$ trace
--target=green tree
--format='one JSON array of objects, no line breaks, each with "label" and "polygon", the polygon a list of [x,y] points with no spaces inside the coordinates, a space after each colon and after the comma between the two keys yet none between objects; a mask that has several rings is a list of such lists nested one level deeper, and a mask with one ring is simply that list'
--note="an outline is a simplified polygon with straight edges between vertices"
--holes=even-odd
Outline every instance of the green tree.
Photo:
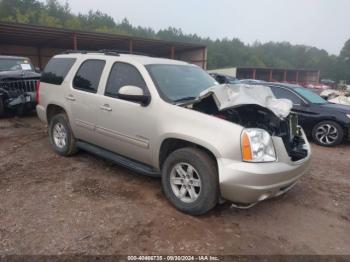
[{"label": "green tree", "polygon": [[346,62],[349,62],[350,64],[350,38],[344,45],[344,46],[341,51],[340,55],[340,59],[341,59]]},{"label": "green tree", "polygon": [[342,49],[338,58],[338,61],[336,65],[337,69],[337,79],[342,80],[347,80],[348,85],[350,82],[350,38],[344,45],[344,46]]},{"label": "green tree", "polygon": [[181,28],[169,27],[156,32],[152,28],[138,27],[133,26],[128,19],[124,18],[117,22],[110,16],[100,11],[95,11],[91,10],[86,14],[73,14],[68,3],[62,4],[57,0],[48,0],[44,3],[37,0],[0,0],[0,21],[26,23],[64,28],[121,34],[173,41],[177,41],[202,44],[208,46],[208,59],[207,63],[209,69],[224,67],[246,66],[265,67],[292,68],[309,68],[322,70],[321,78],[330,78],[336,80],[346,79],[350,82],[350,38],[345,44],[339,56],[329,55],[326,51],[313,47],[302,45],[292,45],[287,42],[272,42],[264,43],[256,42],[252,45],[248,45],[236,38],[230,39],[226,38],[213,40],[209,38],[204,38],[194,34],[187,34],[183,32]]}]

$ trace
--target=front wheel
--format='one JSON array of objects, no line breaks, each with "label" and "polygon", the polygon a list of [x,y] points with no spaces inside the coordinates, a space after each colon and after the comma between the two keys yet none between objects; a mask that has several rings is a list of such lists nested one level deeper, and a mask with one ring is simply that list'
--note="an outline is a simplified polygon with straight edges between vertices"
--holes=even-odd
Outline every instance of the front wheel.
[{"label": "front wheel", "polygon": [[333,121],[322,121],[315,126],[312,131],[313,140],[318,144],[322,146],[325,146],[330,147],[335,146],[339,144],[343,141],[344,135],[344,131],[342,127],[337,123]]},{"label": "front wheel", "polygon": [[68,156],[72,155],[77,152],[76,142],[75,138],[69,124],[69,121],[67,115],[63,113],[61,113],[52,117],[49,126],[49,135],[50,143],[54,151],[59,154],[63,156]]},{"label": "front wheel", "polygon": [[194,148],[182,148],[171,153],[164,163],[162,170],[162,184],[163,190],[167,198],[176,208],[185,213],[193,215],[200,215],[205,213],[215,207],[218,201],[219,194],[218,177],[216,165],[215,161],[206,153],[204,151]]}]

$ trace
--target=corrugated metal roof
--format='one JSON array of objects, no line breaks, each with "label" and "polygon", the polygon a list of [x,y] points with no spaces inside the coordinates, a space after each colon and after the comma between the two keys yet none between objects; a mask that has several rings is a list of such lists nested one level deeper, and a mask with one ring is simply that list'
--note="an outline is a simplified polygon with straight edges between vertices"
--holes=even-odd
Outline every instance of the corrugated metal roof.
[{"label": "corrugated metal roof", "polygon": [[8,44],[32,46],[67,49],[74,49],[74,39],[76,36],[78,49],[91,50],[105,49],[107,48],[114,49],[129,50],[130,46],[130,42],[132,42],[132,49],[136,52],[141,52],[156,55],[164,55],[168,54],[173,46],[177,52],[182,52],[206,48],[206,46],[197,44],[159,40],[107,33],[92,32],[77,30],[64,29],[26,24],[0,22],[0,44]]}]

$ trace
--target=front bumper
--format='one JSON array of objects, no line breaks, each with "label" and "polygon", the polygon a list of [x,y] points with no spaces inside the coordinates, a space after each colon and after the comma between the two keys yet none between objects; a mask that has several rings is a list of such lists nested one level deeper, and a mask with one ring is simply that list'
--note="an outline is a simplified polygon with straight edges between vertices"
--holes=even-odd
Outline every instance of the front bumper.
[{"label": "front bumper", "polygon": [[5,106],[9,109],[15,109],[21,106],[28,108],[34,109],[35,107],[36,102],[35,99],[36,93],[34,92],[26,92],[13,98],[9,98],[5,100]]},{"label": "front bumper", "polygon": [[303,137],[306,143],[305,146],[308,152],[307,157],[301,160],[293,162],[288,155],[283,142],[281,138],[277,137],[272,137],[278,158],[277,161],[268,163],[251,163],[226,159],[222,158],[218,160],[220,189],[222,198],[242,206],[254,204],[263,200],[283,194],[293,187],[297,181],[305,172],[309,165],[311,153],[311,148],[303,132]]}]

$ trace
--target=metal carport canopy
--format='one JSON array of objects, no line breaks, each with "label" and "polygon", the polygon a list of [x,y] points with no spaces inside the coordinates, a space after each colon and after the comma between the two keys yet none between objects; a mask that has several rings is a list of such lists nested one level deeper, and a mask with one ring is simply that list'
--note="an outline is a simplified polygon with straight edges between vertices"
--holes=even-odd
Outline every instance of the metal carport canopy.
[{"label": "metal carport canopy", "polygon": [[[33,46],[39,48],[75,49],[86,50],[113,49],[124,50],[131,53],[136,52],[162,57],[177,58],[182,53],[190,51],[202,51],[201,59],[197,59],[193,62],[202,62],[205,66],[206,58],[206,46],[197,44],[167,41],[161,40],[144,38],[106,33],[92,32],[41,26],[25,24],[0,22],[0,45]],[[0,47],[0,55],[1,53],[1,46]]]}]

